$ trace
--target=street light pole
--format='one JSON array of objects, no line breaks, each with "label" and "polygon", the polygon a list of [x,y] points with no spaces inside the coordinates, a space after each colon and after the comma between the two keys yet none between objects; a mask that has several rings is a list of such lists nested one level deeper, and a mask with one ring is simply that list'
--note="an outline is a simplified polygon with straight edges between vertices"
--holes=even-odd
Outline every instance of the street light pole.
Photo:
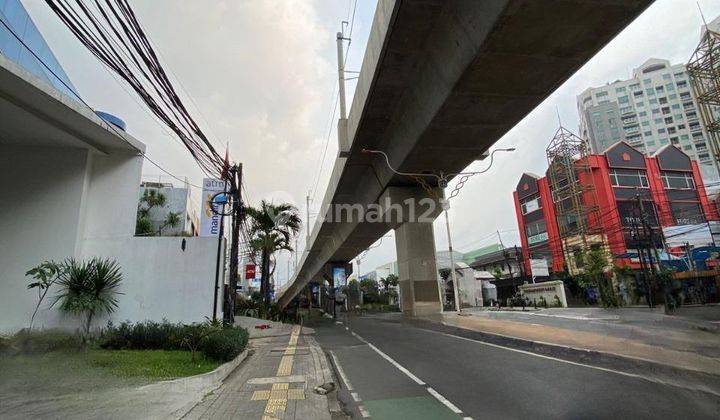
[{"label": "street light pole", "polygon": [[455,269],[455,263],[452,244],[451,232],[449,222],[449,217],[448,213],[449,207],[449,202],[446,198],[444,188],[442,188],[443,195],[442,196],[442,204],[445,220],[447,234],[449,255],[450,255],[450,269],[453,286],[455,309],[458,313],[461,312],[461,307],[459,299],[459,286],[457,276]]},{"label": "street light pole", "polygon": [[[450,229],[448,212],[449,206],[449,199],[455,197],[466,181],[471,176],[487,172],[493,165],[495,153],[500,151],[507,152],[512,152],[516,150],[513,146],[509,148],[495,149],[490,154],[490,163],[486,168],[480,171],[464,172],[446,174],[441,171],[439,174],[435,173],[419,173],[403,172],[399,171],[391,165],[389,156],[384,151],[368,149],[361,149],[362,153],[380,154],[384,159],[387,166],[391,171],[398,175],[414,177],[432,177],[436,179],[440,188],[442,189],[442,204],[445,215],[446,227],[448,239],[448,246],[450,254],[451,274],[453,283],[456,312],[461,312],[459,297],[458,282],[454,265],[454,259]],[[457,176],[461,177],[450,197],[446,199],[445,189],[448,185],[448,179]]]}]

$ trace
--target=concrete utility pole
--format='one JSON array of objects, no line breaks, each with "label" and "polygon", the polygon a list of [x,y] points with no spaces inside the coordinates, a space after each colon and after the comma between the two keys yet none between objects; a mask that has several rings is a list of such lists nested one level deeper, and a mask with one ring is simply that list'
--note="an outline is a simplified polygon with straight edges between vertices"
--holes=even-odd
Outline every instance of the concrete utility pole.
[{"label": "concrete utility pole", "polygon": [[311,199],[308,191],[308,195],[306,197],[306,242],[305,249],[307,250],[308,244],[309,246],[310,236],[311,232],[309,218],[310,220],[310,205]]},{"label": "concrete utility pole", "polygon": [[455,268],[455,262],[453,252],[452,242],[448,211],[450,206],[445,193],[445,186],[441,186],[443,192],[441,205],[442,204],[444,214],[447,233],[449,254],[450,254],[450,271],[453,284],[453,288],[455,305],[455,309],[458,313],[462,311],[459,299],[459,286]]},{"label": "concrete utility pole", "polygon": [[338,91],[340,107],[340,119],[347,119],[346,105],[345,90],[344,63],[343,44],[344,39],[343,32],[337,32],[337,36],[336,40],[337,44],[338,68],[338,73],[339,89]]}]

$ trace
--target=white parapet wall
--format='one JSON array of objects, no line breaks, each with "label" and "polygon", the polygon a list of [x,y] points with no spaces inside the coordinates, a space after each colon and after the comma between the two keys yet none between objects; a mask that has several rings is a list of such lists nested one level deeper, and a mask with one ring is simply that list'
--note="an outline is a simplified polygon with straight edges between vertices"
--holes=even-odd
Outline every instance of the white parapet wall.
[{"label": "white parapet wall", "polygon": [[[117,311],[109,318],[115,323],[126,320],[133,321],[151,320],[190,323],[203,321],[207,318],[212,318],[215,273],[217,260],[217,238],[207,237],[134,237],[121,240],[86,240],[82,253],[85,258],[98,257],[114,258],[121,267],[123,279]],[[217,314],[221,318],[223,272],[221,267]],[[107,322],[107,318],[98,321],[97,326]],[[223,255],[221,261],[225,260]]]},{"label": "white parapet wall", "polygon": [[549,307],[557,307],[559,302],[561,307],[567,307],[567,302],[563,281],[551,281],[532,284],[526,284],[519,286],[521,293],[533,303],[540,305],[541,297],[545,299]]}]

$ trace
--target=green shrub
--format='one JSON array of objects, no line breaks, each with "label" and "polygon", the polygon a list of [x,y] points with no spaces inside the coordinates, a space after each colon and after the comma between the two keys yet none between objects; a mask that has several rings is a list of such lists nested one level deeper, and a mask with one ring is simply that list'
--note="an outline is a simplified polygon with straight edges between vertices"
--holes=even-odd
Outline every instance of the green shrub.
[{"label": "green shrub", "polygon": [[222,362],[231,360],[243,351],[248,341],[249,335],[246,329],[234,327],[223,327],[218,323],[207,322],[198,324],[175,324],[165,321],[160,323],[151,321],[132,323],[126,321],[116,327],[110,322],[101,335],[99,342],[100,347],[107,349],[120,350],[150,350],[154,349],[169,350],[190,350],[194,361],[196,352],[200,352],[207,358]]},{"label": "green shrub", "polygon": [[5,347],[5,351],[23,353],[31,353],[36,354],[64,350],[75,350],[81,347],[83,342],[82,337],[76,334],[56,329],[52,329],[37,331],[31,331],[24,329],[15,334],[15,335],[4,340],[6,343],[0,346]]},{"label": "green shrub", "polygon": [[184,328],[183,324],[174,324],[165,320],[160,323],[152,321],[139,322],[134,324],[126,321],[116,327],[110,322],[102,333],[99,341],[100,347],[108,349],[151,349],[174,350],[186,349],[182,343]]},{"label": "green shrub", "polygon": [[201,351],[205,357],[214,360],[221,362],[226,362],[231,360],[238,356],[245,348],[248,342],[249,334],[246,329],[235,327],[227,327],[211,333],[204,339],[200,346]]}]

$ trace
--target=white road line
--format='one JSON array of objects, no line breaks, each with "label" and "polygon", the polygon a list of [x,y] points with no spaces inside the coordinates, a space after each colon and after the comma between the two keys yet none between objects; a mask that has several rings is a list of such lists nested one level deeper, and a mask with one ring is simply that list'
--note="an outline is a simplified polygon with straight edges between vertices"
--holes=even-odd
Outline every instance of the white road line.
[{"label": "white road line", "polygon": [[430,387],[425,388],[427,389],[427,390],[430,394],[456,414],[460,414],[463,412],[460,409],[432,388]]},{"label": "white road line", "polygon": [[338,372],[348,391],[353,391],[354,389],[352,386],[340,364],[334,352],[330,350],[330,354],[336,367]]},{"label": "white road line", "polygon": [[356,402],[360,402],[362,401],[359,396],[358,393],[355,392],[351,392],[351,395],[354,401]]},{"label": "white road line", "polygon": [[370,416],[369,412],[363,407],[365,406],[360,405],[359,407],[358,405],[358,410],[359,410],[362,417],[365,418],[369,418]]},{"label": "white road line", "polygon": [[485,345],[487,346],[506,350],[527,355],[568,364],[592,369],[620,375],[655,383],[689,390],[706,392],[715,395],[720,396],[717,391],[704,387],[695,387],[679,384],[667,382],[659,379],[612,369],[575,362],[554,357],[535,353],[478,340],[430,330],[422,330],[432,333]]},{"label": "white road line", "polygon": [[357,338],[364,342],[372,349],[398,369],[415,382],[419,385],[425,386],[426,384],[421,380],[404,367],[397,362],[389,356],[370,343],[365,340],[360,336],[356,335]]}]

